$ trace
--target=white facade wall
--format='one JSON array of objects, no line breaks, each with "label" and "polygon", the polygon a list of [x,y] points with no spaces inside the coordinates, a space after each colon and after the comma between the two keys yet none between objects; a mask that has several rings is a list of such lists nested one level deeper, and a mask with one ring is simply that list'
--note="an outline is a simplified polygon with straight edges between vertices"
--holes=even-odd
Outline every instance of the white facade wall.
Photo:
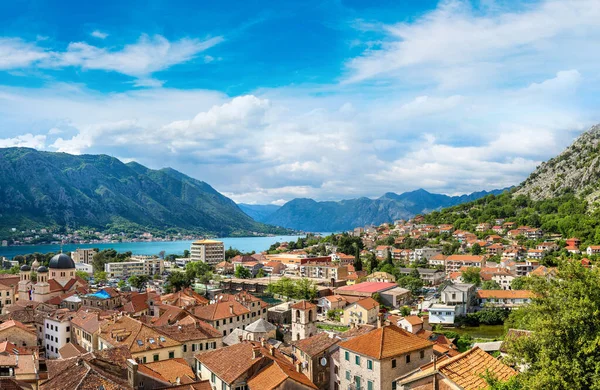
[{"label": "white facade wall", "polygon": [[43,345],[46,350],[46,356],[49,358],[59,358],[60,356],[58,350],[71,341],[70,321],[59,321],[48,318],[44,318],[44,328],[43,326],[44,334]]}]

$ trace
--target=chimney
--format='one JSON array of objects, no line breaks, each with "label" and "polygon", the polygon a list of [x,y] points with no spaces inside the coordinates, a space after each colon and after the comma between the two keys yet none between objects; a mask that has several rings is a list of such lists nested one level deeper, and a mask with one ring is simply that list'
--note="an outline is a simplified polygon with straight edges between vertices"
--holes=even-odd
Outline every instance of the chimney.
[{"label": "chimney", "polygon": [[137,378],[138,368],[138,364],[135,360],[131,359],[127,359],[127,360],[128,382],[130,387],[135,389],[137,386],[138,379]]},{"label": "chimney", "polygon": [[382,316],[383,316],[380,312],[377,317],[377,328],[381,328],[382,326]]},{"label": "chimney", "polygon": [[271,346],[270,344],[269,351],[272,357],[273,356],[275,355],[275,348],[272,344]]},{"label": "chimney", "polygon": [[233,305],[234,304],[230,304],[229,306],[230,312],[232,315],[234,314]]},{"label": "chimney", "polygon": [[253,359],[257,359],[257,358],[261,357],[261,355],[260,348],[257,346],[253,346],[252,349],[252,357]]},{"label": "chimney", "polygon": [[265,347],[265,339],[261,337],[261,341],[260,339],[261,345],[263,347]]}]

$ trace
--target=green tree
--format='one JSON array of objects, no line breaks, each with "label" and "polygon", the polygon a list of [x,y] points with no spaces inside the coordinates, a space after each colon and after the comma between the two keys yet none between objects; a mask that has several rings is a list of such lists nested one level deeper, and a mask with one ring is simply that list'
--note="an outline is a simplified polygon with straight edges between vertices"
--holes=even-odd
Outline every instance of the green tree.
[{"label": "green tree", "polygon": [[167,282],[165,286],[167,291],[177,292],[190,286],[192,281],[186,273],[178,271],[174,271],[167,278]]},{"label": "green tree", "polygon": [[471,248],[471,253],[474,255],[480,255],[482,253],[482,249],[480,245],[478,243],[474,243]]},{"label": "green tree", "polygon": [[501,287],[497,282],[492,280],[487,280],[489,281],[484,281],[481,286],[482,289],[485,290],[500,290],[501,288]]},{"label": "green tree", "polygon": [[78,276],[86,281],[88,281],[90,278],[89,274],[87,272],[79,270],[80,271],[76,271],[76,276]]},{"label": "green tree", "polygon": [[412,276],[408,275],[400,278],[397,282],[400,287],[405,288],[409,290],[413,296],[418,296],[423,288],[423,281],[419,278]]},{"label": "green tree", "polygon": [[261,270],[260,268],[256,275],[256,278],[261,278],[266,276],[266,272],[261,268]]},{"label": "green tree", "polygon": [[202,262],[190,262],[186,264],[186,274],[191,281],[196,280],[204,286],[204,292],[206,293],[208,290],[208,286],[210,282],[214,276],[211,266],[209,264]]},{"label": "green tree", "polygon": [[513,279],[511,282],[511,289],[514,290],[525,290],[528,282],[528,277],[525,277],[521,276],[523,277],[518,277]]},{"label": "green tree", "polygon": [[474,284],[478,287],[481,283],[481,277],[480,273],[481,269],[478,267],[468,267],[462,274],[462,279],[465,283],[469,283]]},{"label": "green tree", "polygon": [[130,277],[129,277],[128,281],[131,286],[141,290],[146,287],[145,286],[149,279],[147,275],[134,275]]},{"label": "green tree", "polygon": [[117,284],[117,285],[119,289],[123,289],[126,285],[126,282],[122,280],[120,280]]},{"label": "green tree", "polygon": [[528,370],[521,375],[524,388],[555,389],[600,389],[600,348],[598,348],[600,337],[600,268],[586,268],[575,262],[560,262],[555,278],[548,280],[544,278],[531,278],[528,286],[534,294],[532,303],[512,312],[509,319],[513,326],[533,331],[529,336],[506,339],[506,344],[510,362],[527,366]]},{"label": "green tree", "polygon": [[241,265],[238,265],[235,270],[235,274],[236,278],[247,279],[251,278],[251,272],[247,269]]},{"label": "green tree", "polygon": [[294,298],[299,299],[312,300],[316,298],[318,292],[316,287],[314,283],[310,279],[306,278],[302,278],[295,281],[295,291]]},{"label": "green tree", "polygon": [[355,271],[362,271],[363,266],[362,261],[360,258],[360,250],[357,244],[354,247],[355,256],[354,263],[353,263]]},{"label": "green tree", "polygon": [[393,266],[394,264],[393,262],[391,250],[388,250],[387,253],[385,264],[387,264]]},{"label": "green tree", "polygon": [[94,279],[96,283],[105,282],[108,280],[107,273],[104,271],[98,271],[94,273]]},{"label": "green tree", "polygon": [[183,257],[185,258],[189,258],[190,256],[190,251],[186,249],[183,252]]}]

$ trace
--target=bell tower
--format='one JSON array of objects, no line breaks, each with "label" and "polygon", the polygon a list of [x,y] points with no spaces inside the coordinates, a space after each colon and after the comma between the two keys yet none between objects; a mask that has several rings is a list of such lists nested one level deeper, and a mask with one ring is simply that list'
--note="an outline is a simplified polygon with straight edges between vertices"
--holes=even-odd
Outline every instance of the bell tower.
[{"label": "bell tower", "polygon": [[310,337],[317,333],[316,322],[316,306],[308,301],[303,300],[291,306],[292,312],[292,342]]}]

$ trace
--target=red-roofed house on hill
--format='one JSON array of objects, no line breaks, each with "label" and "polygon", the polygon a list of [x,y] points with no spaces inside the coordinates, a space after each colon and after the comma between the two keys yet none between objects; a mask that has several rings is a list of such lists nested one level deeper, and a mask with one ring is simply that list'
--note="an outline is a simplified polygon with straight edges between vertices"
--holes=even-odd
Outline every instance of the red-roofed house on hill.
[{"label": "red-roofed house on hill", "polygon": [[358,389],[391,390],[395,387],[394,381],[400,376],[406,374],[431,361],[433,354],[433,343],[394,325],[385,326],[343,342],[339,343],[340,378],[339,389],[346,389],[353,388]]},{"label": "red-roofed house on hill", "polygon": [[410,294],[409,290],[398,287],[397,283],[381,282],[363,282],[353,285],[340,287],[335,290],[335,294],[343,296],[358,297],[372,297],[377,293],[381,298],[383,303],[388,306],[396,307],[404,303],[409,298]]}]

